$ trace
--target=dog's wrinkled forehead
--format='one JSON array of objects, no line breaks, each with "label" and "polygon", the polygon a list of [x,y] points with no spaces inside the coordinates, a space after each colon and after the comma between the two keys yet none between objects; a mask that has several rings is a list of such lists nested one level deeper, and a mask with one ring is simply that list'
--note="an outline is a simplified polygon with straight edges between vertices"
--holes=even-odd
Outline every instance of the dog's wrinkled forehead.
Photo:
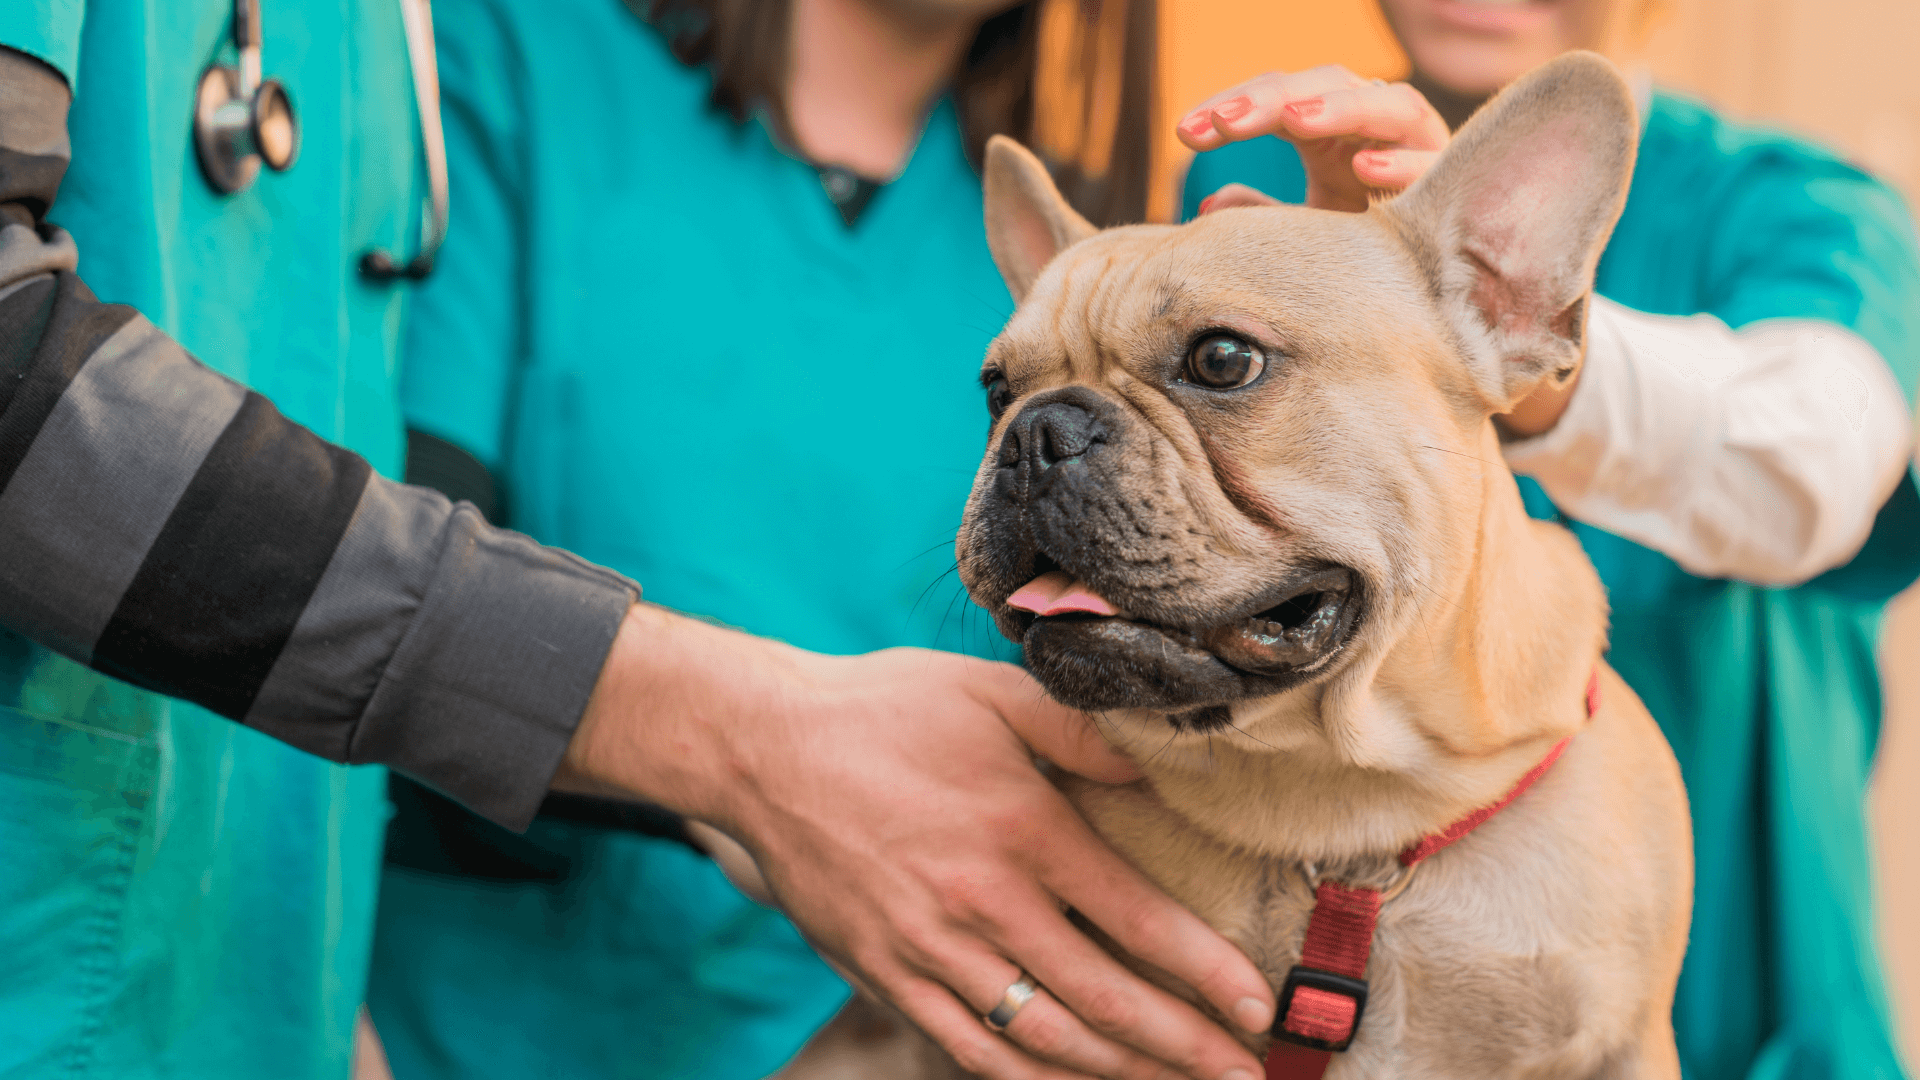
[{"label": "dog's wrinkled forehead", "polygon": [[[1140,335],[1164,334],[1175,311],[1192,322],[1244,313],[1280,339],[1298,338],[1299,354],[1311,354],[1315,336],[1363,343],[1384,333],[1414,345],[1428,328],[1452,345],[1484,415],[1506,412],[1546,379],[1563,386],[1576,370],[1584,347],[1586,301],[1601,251],[1624,202],[1637,146],[1637,119],[1631,93],[1615,69],[1599,56],[1574,52],[1547,64],[1500,93],[1464,126],[1432,168],[1402,194],[1362,215],[1257,207],[1221,211],[1186,227],[1132,228],[1102,236],[1064,200],[1039,158],[1000,135],[989,141],[984,177],[988,245],[1017,303],[1037,310],[1010,327],[1009,345],[1028,345],[1029,324],[1043,325],[1074,362],[1072,343],[1100,363],[1168,346]],[[1396,296],[1427,312],[1408,312]]]},{"label": "dog's wrinkled forehead", "polygon": [[1226,330],[1289,358],[1328,357],[1398,363],[1423,339],[1437,344],[1441,329],[1428,304],[1418,268],[1377,219],[1284,207],[1220,211],[1182,227],[1142,226],[1108,230],[1078,243],[1052,261],[1032,283],[1022,303],[988,353],[987,365],[1026,392],[1071,382],[1099,385],[1133,380],[1157,383],[1167,374],[1164,364],[1206,333]]}]

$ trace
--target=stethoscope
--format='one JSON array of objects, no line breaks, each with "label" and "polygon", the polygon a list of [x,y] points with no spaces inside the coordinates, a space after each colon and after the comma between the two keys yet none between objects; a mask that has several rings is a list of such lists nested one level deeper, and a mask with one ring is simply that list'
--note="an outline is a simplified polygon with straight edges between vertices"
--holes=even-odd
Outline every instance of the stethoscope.
[{"label": "stethoscope", "polygon": [[[232,37],[238,56],[237,67],[214,62],[204,71],[196,90],[193,131],[196,154],[207,182],[220,194],[245,192],[255,181],[263,164],[276,172],[288,170],[297,159],[300,143],[299,121],[284,85],[278,79],[262,78],[259,0],[233,0]],[[424,279],[430,272],[446,234],[449,209],[448,186],[429,0],[400,0],[428,174],[429,209],[423,220],[420,251],[402,265],[383,249],[368,250],[359,261],[360,274],[371,280]]]}]

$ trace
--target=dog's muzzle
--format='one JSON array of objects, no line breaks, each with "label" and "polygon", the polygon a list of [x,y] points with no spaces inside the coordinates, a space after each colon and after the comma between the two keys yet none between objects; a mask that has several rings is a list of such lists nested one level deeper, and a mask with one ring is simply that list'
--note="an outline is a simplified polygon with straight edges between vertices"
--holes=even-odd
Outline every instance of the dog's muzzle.
[{"label": "dog's muzzle", "polygon": [[1046,391],[1010,419],[992,456],[986,487],[970,509],[969,548],[961,573],[977,599],[989,606],[1004,634],[1023,645],[1029,667],[1057,699],[1080,708],[1165,708],[1187,726],[1225,724],[1224,703],[1275,694],[1325,670],[1351,635],[1361,607],[1359,575],[1344,566],[1322,563],[1276,568],[1270,585],[1224,604],[1210,598],[1196,607],[1190,546],[1199,535],[1180,517],[1162,512],[1181,496],[1153,473],[1150,448],[1129,455],[1130,440],[1148,438],[1119,406],[1085,386]]}]

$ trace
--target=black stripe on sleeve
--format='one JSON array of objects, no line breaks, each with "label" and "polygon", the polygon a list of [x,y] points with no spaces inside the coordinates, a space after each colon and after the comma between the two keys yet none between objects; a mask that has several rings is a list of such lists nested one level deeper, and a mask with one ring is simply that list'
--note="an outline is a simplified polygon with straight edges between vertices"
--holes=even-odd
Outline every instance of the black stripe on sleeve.
[{"label": "black stripe on sleeve", "polygon": [[77,276],[63,271],[51,279],[26,285],[0,300],[0,491],[5,489],[53,409],[79,370],[106,339],[126,325],[137,314],[130,306],[101,304]]},{"label": "black stripe on sleeve", "polygon": [[237,721],[245,716],[287,642],[348,527],[371,473],[363,458],[327,443],[282,416],[263,396],[252,392],[215,444],[162,529],[94,648],[94,667],[127,681],[199,704]]},{"label": "black stripe on sleeve", "polygon": [[32,222],[37,223],[44,218],[56,195],[68,164],[67,157],[48,154],[34,154],[0,146],[0,204],[16,204],[24,209]]},{"label": "black stripe on sleeve", "polygon": [[406,431],[407,443],[404,475],[406,483],[432,488],[455,502],[466,501],[472,503],[489,523],[498,526],[506,520],[499,486],[490,470],[475,456],[456,444],[423,431],[410,428]]}]

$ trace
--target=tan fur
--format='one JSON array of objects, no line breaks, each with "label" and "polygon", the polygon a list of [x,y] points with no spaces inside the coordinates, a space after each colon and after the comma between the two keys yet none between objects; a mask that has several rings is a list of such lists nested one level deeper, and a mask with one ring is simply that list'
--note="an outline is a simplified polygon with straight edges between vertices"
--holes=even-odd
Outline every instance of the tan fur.
[{"label": "tan fur", "polygon": [[[1311,899],[1303,866],[1358,884],[1390,880],[1396,851],[1501,796],[1562,737],[1576,736],[1565,756],[1528,795],[1428,863],[1383,910],[1368,972],[1373,994],[1353,1049],[1335,1056],[1334,1078],[1678,1077],[1668,1014],[1685,942],[1692,882],[1688,814],[1677,766],[1656,725],[1631,690],[1602,663],[1606,605],[1598,578],[1570,533],[1527,518],[1489,417],[1577,367],[1592,271],[1626,194],[1636,123],[1626,86],[1602,59],[1574,53],[1523,79],[1472,120],[1434,170],[1404,196],[1357,215],[1285,207],[1224,210],[1182,227],[1130,227],[1093,234],[1058,198],[1037,159],[1005,139],[989,147],[988,234],[1020,307],[988,355],[1016,397],[995,438],[1035,395],[1075,386],[1118,405],[1109,427],[1130,522],[1105,532],[1095,584],[1129,614],[1172,626],[1189,613],[1227,610],[1289,566],[1336,562],[1367,581],[1365,618],[1330,670],[1286,692],[1230,704],[1232,726],[1208,733],[1171,726],[1164,710],[1109,710],[1103,730],[1143,764],[1148,780],[1118,789],[1069,778],[1062,787],[1103,836],[1161,886],[1243,948],[1277,985],[1298,956]],[[1271,367],[1259,389],[1213,397],[1170,383],[1169,364],[1199,334],[1224,327],[1262,344]],[[974,599],[1005,614],[981,507],[997,463],[990,449],[957,548]],[[1588,721],[1582,691],[1599,664],[1602,708]]]}]

